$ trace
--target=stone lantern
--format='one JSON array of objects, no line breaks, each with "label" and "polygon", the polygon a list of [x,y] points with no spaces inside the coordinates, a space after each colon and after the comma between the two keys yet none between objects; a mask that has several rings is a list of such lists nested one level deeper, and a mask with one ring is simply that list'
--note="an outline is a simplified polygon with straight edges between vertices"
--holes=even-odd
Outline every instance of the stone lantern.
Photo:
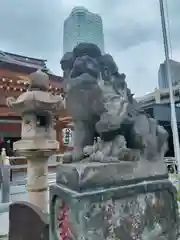
[{"label": "stone lantern", "polygon": [[13,148],[22,156],[27,157],[27,188],[29,197],[29,201],[40,208],[44,212],[48,212],[48,157],[50,156],[59,149],[59,144],[56,140],[56,136],[55,131],[53,128],[53,120],[56,115],[63,109],[64,105],[63,101],[61,96],[55,96],[48,92],[49,86],[49,79],[48,75],[43,72],[39,70],[29,75],[30,81],[28,90],[20,95],[17,99],[11,98],[13,97],[7,99],[7,105],[12,108],[19,113],[22,117],[22,123],[21,140],[14,143]]}]

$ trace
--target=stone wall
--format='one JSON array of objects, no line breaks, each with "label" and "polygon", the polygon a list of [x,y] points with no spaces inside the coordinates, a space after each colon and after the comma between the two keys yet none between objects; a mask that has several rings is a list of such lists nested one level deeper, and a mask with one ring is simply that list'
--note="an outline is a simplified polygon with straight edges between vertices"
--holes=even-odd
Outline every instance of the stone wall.
[{"label": "stone wall", "polygon": [[[176,197],[176,191],[168,179],[166,173],[152,176],[143,174],[135,183],[132,172],[131,179],[127,174],[127,170],[130,166],[124,171],[124,175],[119,174],[119,180],[116,174],[119,171],[116,163],[113,167],[113,164],[101,164],[97,165],[92,163],[87,166],[83,164],[75,164],[63,165],[59,167],[59,177],[57,177],[57,185],[51,187],[50,226],[51,240],[59,239],[63,240],[67,239],[78,240],[82,239],[93,240],[117,239],[122,240],[173,240],[177,239],[178,231],[178,223],[179,223]],[[99,179],[98,174],[92,174],[97,172],[97,168],[99,173]],[[119,165],[119,169],[123,167]]]}]

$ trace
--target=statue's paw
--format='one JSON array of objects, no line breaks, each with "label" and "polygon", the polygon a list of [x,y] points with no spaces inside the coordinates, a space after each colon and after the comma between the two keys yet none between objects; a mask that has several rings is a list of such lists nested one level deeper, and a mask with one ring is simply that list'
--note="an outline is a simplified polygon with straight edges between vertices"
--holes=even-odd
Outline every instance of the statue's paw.
[{"label": "statue's paw", "polygon": [[72,161],[75,162],[79,162],[84,158],[84,154],[83,151],[73,151],[72,154]]},{"label": "statue's paw", "polygon": [[140,150],[136,149],[138,150],[133,149],[125,148],[121,150],[118,155],[118,158],[123,161],[128,161],[133,162],[131,161],[136,161],[140,160]]},{"label": "statue's paw", "polygon": [[72,163],[73,161],[73,157],[71,152],[67,153],[66,152],[63,156],[63,163]]},{"label": "statue's paw", "polygon": [[85,157],[90,156],[93,152],[93,146],[87,146],[83,148],[83,153]]},{"label": "statue's paw", "polygon": [[83,152],[79,151],[75,152],[76,151],[71,151],[73,152],[68,152],[63,155],[63,163],[67,163],[78,162],[82,160],[84,156]]},{"label": "statue's paw", "polygon": [[8,107],[12,107],[13,103],[17,102],[15,101],[17,100],[13,97],[8,97],[6,100],[6,104]]}]

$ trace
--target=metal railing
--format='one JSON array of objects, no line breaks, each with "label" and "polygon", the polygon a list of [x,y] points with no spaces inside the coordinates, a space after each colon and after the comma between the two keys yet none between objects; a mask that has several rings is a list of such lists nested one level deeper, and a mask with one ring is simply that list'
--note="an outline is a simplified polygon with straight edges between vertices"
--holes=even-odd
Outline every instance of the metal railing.
[{"label": "metal railing", "polygon": [[[18,165],[10,164],[11,163],[18,159],[26,159],[26,157],[20,156],[16,156],[10,157],[6,156],[6,152],[3,148],[0,157],[0,178],[1,196],[1,203],[8,203],[10,200],[10,194],[11,178],[10,180],[11,171],[18,169],[27,169],[27,164],[22,164]],[[49,162],[48,167],[55,167],[59,164],[57,161],[57,156],[60,160],[61,159],[61,155],[53,155],[53,157],[56,157],[56,162],[54,163],[50,163]],[[23,185],[26,184],[27,178],[25,178],[21,181]],[[56,174],[54,173],[53,173],[50,174],[52,180],[53,177],[55,179]],[[54,183],[56,181],[52,181],[51,179],[50,183]]]},{"label": "metal railing", "polygon": [[1,201],[2,203],[6,203],[9,202],[10,194],[10,164],[9,159],[6,155],[6,152],[4,148],[3,148],[1,153],[0,160],[1,168],[0,175],[1,181],[0,179],[1,185]]}]

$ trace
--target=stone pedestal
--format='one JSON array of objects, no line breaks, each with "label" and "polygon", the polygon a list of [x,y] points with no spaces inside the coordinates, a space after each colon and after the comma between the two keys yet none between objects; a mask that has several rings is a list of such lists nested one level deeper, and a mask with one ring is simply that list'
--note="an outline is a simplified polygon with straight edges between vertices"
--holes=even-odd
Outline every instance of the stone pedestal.
[{"label": "stone pedestal", "polygon": [[60,165],[57,170],[57,184],[50,189],[50,240],[65,239],[81,240],[79,239],[96,240],[114,239],[129,240],[137,239],[146,240],[177,240],[179,219],[176,198],[176,191],[168,179],[166,168],[162,161],[153,162],[141,161],[139,162],[126,162],[105,164],[101,163],[91,163],[85,164],[81,163],[67,164]]}]

